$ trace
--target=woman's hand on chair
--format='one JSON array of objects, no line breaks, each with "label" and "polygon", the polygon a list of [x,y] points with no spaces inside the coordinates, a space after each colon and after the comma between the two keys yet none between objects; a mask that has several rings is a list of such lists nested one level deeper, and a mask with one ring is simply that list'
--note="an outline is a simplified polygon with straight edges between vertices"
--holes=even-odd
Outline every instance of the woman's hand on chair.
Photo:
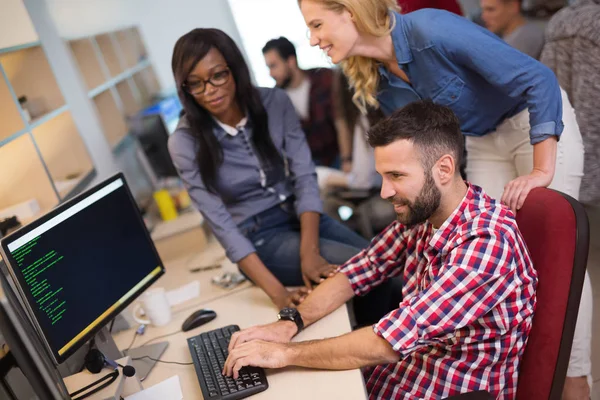
[{"label": "woman's hand on chair", "polygon": [[338,266],[329,263],[317,252],[309,252],[301,256],[301,270],[304,282],[307,287],[311,289],[314,283],[318,284],[325,280],[325,279],[334,275]]},{"label": "woman's hand on chair", "polygon": [[539,187],[546,187],[552,182],[552,174],[540,170],[534,169],[530,174],[519,177],[511,181],[506,185],[501,199],[501,203],[509,207],[515,213],[522,207],[527,196],[532,189]]}]

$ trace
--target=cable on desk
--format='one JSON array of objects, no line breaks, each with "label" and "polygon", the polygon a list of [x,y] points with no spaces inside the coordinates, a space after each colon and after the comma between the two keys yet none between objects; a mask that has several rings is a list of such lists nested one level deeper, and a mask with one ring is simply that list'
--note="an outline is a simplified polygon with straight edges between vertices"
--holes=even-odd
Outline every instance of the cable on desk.
[{"label": "cable on desk", "polygon": [[168,364],[174,364],[187,366],[188,365],[193,365],[193,362],[187,363],[176,362],[170,361],[162,361],[159,359],[155,359],[149,356],[142,356],[144,357],[134,358],[132,359],[135,360],[140,360],[146,358],[156,362]]},{"label": "cable on desk", "polygon": [[139,347],[142,347],[156,340],[171,336],[179,333],[183,332],[182,330],[178,330],[178,331],[167,334],[160,336],[156,337],[145,342],[140,345]]},{"label": "cable on desk", "polygon": [[129,350],[130,350],[134,343],[138,335],[138,330],[136,330],[134,334],[133,338],[130,344],[124,351],[127,352]]}]

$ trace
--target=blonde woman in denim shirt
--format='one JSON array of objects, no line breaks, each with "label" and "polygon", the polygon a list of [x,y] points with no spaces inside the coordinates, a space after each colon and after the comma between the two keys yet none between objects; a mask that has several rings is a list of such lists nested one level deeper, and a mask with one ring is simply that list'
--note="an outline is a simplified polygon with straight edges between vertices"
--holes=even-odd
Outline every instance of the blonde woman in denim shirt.
[{"label": "blonde woman in denim shirt", "polygon": [[[573,109],[565,92],[561,89],[553,72],[542,64],[508,45],[491,33],[463,18],[443,10],[423,9],[404,15],[399,14],[394,0],[297,0],[310,33],[310,44],[322,48],[335,64],[339,63],[356,92],[354,100],[363,110],[368,105],[381,108],[386,115],[414,100],[427,98],[451,108],[459,118],[462,132],[466,137],[467,161],[466,175],[469,181],[484,188],[489,195],[500,200],[514,211],[521,207],[530,190],[537,187],[551,187],[578,198],[583,170],[583,144]],[[590,373],[592,299],[590,279],[586,276],[568,376],[577,377]]]}]

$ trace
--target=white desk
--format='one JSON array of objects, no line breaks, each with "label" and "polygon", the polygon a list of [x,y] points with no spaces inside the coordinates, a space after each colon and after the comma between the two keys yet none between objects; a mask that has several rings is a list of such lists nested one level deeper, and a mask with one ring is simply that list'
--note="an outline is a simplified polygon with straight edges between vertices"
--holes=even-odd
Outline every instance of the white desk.
[{"label": "white desk", "polygon": [[[150,339],[177,331],[190,313],[200,308],[210,308],[217,312],[217,318],[205,325],[185,333],[181,332],[163,339],[169,342],[169,346],[161,358],[166,361],[192,362],[186,339],[202,332],[233,324],[239,325],[242,329],[250,326],[272,322],[276,319],[277,309],[262,290],[253,286],[238,288],[229,294],[220,293],[218,297],[212,296],[221,290],[201,280],[201,298],[182,304],[179,308],[174,310],[173,320],[166,327],[149,327],[144,335],[136,340],[134,347],[142,344]],[[312,399],[367,399],[362,376],[359,370],[343,371],[322,371],[297,368],[286,368],[281,370],[267,370],[268,390],[252,397],[254,399]],[[145,389],[174,375],[179,376],[185,399],[202,399],[201,391],[196,373],[193,365],[185,366],[158,363],[143,383]],[[346,307],[342,306],[332,314],[312,325],[294,339],[302,341],[337,336],[351,331]],[[193,279],[200,275],[179,271],[175,268],[168,266],[166,275],[158,283],[168,288],[172,282],[185,280],[186,275],[193,275]],[[126,348],[131,342],[133,329],[115,335],[115,340],[120,349]],[[209,276],[212,271],[201,273]]]}]

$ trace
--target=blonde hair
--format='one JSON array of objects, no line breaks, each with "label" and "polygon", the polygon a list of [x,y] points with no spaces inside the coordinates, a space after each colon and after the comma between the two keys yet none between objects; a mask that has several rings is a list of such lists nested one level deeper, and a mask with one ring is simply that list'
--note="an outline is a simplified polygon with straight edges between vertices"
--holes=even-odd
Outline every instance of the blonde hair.
[{"label": "blonde hair", "polygon": [[[390,11],[396,11],[400,10],[395,0],[310,0],[321,4],[327,9],[340,13],[346,8],[353,16],[353,20],[359,32],[378,37],[389,35],[395,22],[391,16]],[[379,104],[376,97],[379,81],[378,62],[374,59],[361,56],[353,56],[339,63],[350,84],[354,90],[353,101],[364,115],[368,106],[378,108]],[[302,0],[298,0],[298,4],[301,4]]]}]

